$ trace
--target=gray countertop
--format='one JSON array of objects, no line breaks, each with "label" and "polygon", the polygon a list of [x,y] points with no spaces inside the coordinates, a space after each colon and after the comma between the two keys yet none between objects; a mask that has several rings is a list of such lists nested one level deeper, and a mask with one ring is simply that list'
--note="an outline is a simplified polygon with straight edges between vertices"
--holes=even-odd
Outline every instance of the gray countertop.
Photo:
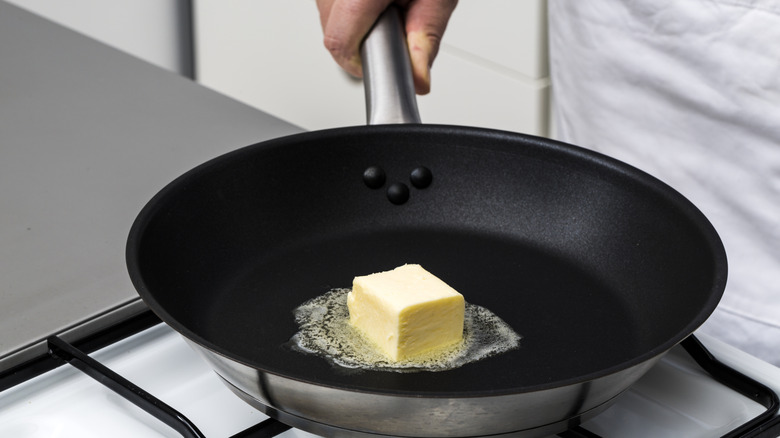
[{"label": "gray countertop", "polygon": [[144,310],[125,270],[124,247],[129,227],[144,204],[163,186],[182,173],[200,163],[225,152],[263,140],[297,132],[301,129],[114,49],[9,4],[0,3],[0,371],[40,352],[48,334],[86,334],[118,317]]}]

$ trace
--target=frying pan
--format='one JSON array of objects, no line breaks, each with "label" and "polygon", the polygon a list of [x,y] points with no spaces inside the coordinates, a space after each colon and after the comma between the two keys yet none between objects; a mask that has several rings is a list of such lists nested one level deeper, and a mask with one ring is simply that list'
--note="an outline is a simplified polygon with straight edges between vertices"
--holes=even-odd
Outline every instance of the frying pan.
[{"label": "frying pan", "polygon": [[[542,436],[568,428],[601,412],[669,350],[703,323],[718,304],[726,282],[726,256],[717,232],[695,206],[662,182],[624,163],[576,146],[527,135],[485,129],[412,123],[418,119],[397,12],[386,13],[363,46],[370,125],[298,134],[245,147],[204,163],[167,185],[143,208],[130,231],[126,255],[131,280],[148,306],[198,350],[232,391],[267,414],[299,428],[325,436],[480,436],[497,435]],[[464,294],[466,300],[492,310],[522,336],[520,348],[448,371],[404,373],[341,368],[316,355],[299,353],[288,344],[298,329],[291,312],[302,303],[337,287],[349,287],[354,276],[390,269],[405,263],[419,263]],[[380,63],[395,57],[391,69]],[[400,61],[402,78],[394,77]]]}]

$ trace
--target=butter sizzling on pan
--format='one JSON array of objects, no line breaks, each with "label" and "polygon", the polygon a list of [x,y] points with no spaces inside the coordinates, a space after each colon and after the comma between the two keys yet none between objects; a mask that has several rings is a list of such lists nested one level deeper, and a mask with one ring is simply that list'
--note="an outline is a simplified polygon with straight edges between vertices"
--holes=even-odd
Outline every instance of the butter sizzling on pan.
[{"label": "butter sizzling on pan", "polygon": [[463,296],[441,280],[418,265],[404,265],[393,270],[354,278],[352,289],[334,289],[303,304],[293,311],[299,330],[288,345],[296,351],[321,356],[336,366],[351,369],[407,372],[448,370],[517,348],[522,338],[500,318],[487,309],[465,301]]},{"label": "butter sizzling on pan", "polygon": [[390,360],[397,361],[412,358],[459,343],[463,340],[465,305],[463,296],[444,282],[416,264],[407,264],[393,270],[354,278],[352,290],[348,295],[347,302],[351,324],[379,348]]}]

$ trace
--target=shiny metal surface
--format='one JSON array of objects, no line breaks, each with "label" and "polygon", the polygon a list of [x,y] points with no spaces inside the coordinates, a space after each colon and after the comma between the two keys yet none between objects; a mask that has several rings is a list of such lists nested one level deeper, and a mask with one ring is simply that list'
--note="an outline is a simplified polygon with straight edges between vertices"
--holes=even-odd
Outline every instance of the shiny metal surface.
[{"label": "shiny metal surface", "polygon": [[539,437],[562,431],[591,418],[610,406],[617,396],[637,380],[659,360],[661,356],[595,380],[535,391],[504,395],[480,395],[450,398],[425,396],[408,397],[385,393],[361,392],[319,385],[265,372],[224,357],[192,341],[187,341],[211,365],[231,390],[252,405],[269,415],[303,430],[325,436],[360,436],[372,434],[425,437],[467,437],[501,435]]},{"label": "shiny metal surface", "polygon": [[405,41],[402,22],[398,9],[390,6],[383,14],[365,40],[361,49],[364,77],[364,85],[366,96],[367,120],[369,125],[395,123],[420,123],[420,119],[411,72],[411,63]]}]

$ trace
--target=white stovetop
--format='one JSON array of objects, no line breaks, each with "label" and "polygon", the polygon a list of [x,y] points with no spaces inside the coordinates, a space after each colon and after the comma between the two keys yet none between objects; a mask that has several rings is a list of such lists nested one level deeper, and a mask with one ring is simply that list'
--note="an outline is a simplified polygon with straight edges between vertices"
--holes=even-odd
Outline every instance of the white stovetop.
[{"label": "white stovetop", "polygon": [[[600,416],[586,424],[587,428],[606,437],[718,437],[761,412],[761,406],[708,379],[681,349],[674,349],[613,406]],[[188,417],[208,437],[229,437],[267,418],[233,395],[179,335],[162,323],[97,352],[92,356]],[[0,394],[0,436],[27,438],[52,437],[178,437],[177,433],[70,366],[63,366]],[[780,391],[780,370],[717,341],[700,335],[702,340],[716,357]],[[282,438],[314,436],[294,428],[282,434]]]}]

